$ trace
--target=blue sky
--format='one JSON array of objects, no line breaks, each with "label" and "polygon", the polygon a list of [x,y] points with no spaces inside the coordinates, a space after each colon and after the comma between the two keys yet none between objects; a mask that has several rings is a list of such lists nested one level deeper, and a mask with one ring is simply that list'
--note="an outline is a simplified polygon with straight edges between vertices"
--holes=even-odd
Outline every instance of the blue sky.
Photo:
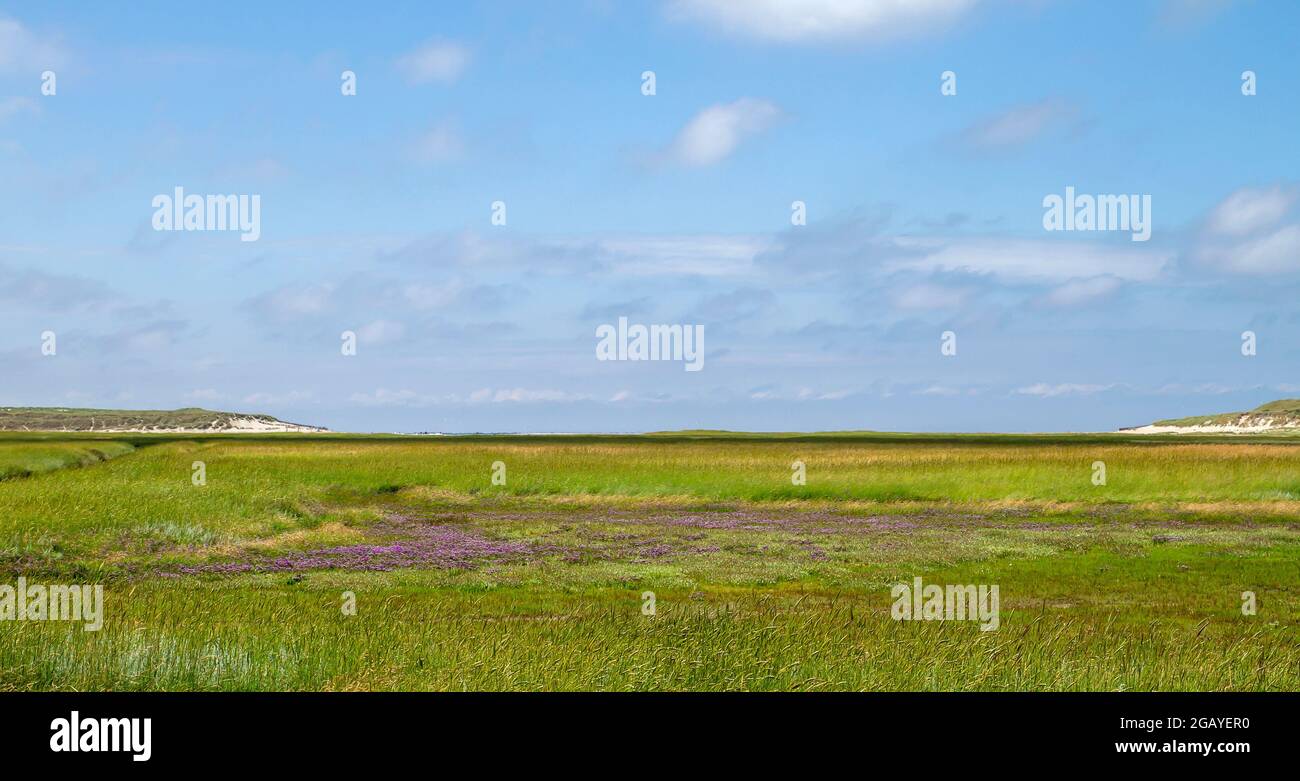
[{"label": "blue sky", "polygon": [[[0,5],[0,405],[243,409],[351,431],[632,431],[695,427],[777,430],[878,429],[934,431],[1106,430],[1163,417],[1232,410],[1300,393],[1300,157],[1293,148],[1300,124],[1300,6],[1290,2],[990,0],[681,0],[390,4],[381,12],[312,3],[235,4],[216,14],[172,3]],[[595,329],[622,316],[634,323],[704,325],[705,368],[687,373],[680,362],[597,361]],[[154,231],[152,199],[179,186],[198,194],[258,194],[262,205],[259,241],[217,231]],[[1127,231],[1045,231],[1043,199],[1072,187],[1079,193],[1150,195],[1152,238],[1136,243]],[[341,332],[357,333],[357,355],[341,355]],[[806,203],[807,225],[791,225],[792,201]],[[1242,332],[1256,333],[1257,355],[1242,355]],[[356,74],[356,95],[340,93],[342,71]],[[941,355],[943,332],[956,334],[957,354]],[[492,202],[506,204],[506,225],[492,225]],[[57,354],[42,355],[43,332],[57,335]],[[943,72],[956,74],[956,95],[941,94]],[[42,94],[43,72],[56,74],[56,94]],[[1255,72],[1256,95],[1242,94],[1245,70]],[[655,95],[642,94],[644,71],[655,72]]]}]

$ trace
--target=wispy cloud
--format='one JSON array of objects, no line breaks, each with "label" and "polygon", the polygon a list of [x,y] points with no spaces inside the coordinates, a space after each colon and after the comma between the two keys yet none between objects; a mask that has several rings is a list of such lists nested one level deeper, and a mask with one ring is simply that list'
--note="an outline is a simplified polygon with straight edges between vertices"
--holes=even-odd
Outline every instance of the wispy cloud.
[{"label": "wispy cloud", "polygon": [[358,340],[364,344],[382,344],[400,340],[406,334],[406,328],[402,323],[383,319],[368,323],[357,330]]},{"label": "wispy cloud", "polygon": [[550,273],[573,273],[633,277],[670,275],[715,276],[743,275],[751,271],[756,256],[773,245],[772,236],[756,234],[723,234],[621,233],[548,236],[501,235],[469,230],[461,232],[432,234],[413,240],[396,251],[383,254],[384,259],[404,266],[425,267],[431,262],[472,270],[493,269],[536,269],[543,260]]},{"label": "wispy cloud", "polygon": [[764,41],[793,43],[876,39],[927,33],[946,28],[958,20],[975,4],[975,0],[745,0],[675,0],[667,5],[670,18],[701,23],[728,33]]},{"label": "wispy cloud", "polygon": [[1300,271],[1300,224],[1290,224],[1256,238],[1231,245],[1204,247],[1199,252],[1200,258],[1224,270],[1246,274],[1268,274]]},{"label": "wispy cloud", "polygon": [[260,391],[249,394],[243,397],[242,402],[249,405],[275,407],[311,403],[315,402],[317,398],[315,391],[291,390],[282,392],[272,392]]},{"label": "wispy cloud", "polygon": [[775,296],[770,290],[747,287],[709,296],[690,310],[685,319],[695,322],[736,322],[758,317],[771,311],[775,304]]},{"label": "wispy cloud", "polygon": [[451,120],[439,122],[419,137],[412,146],[412,155],[417,162],[428,164],[441,164],[455,162],[463,157],[465,150],[465,142],[457,124]]},{"label": "wispy cloud", "polygon": [[1166,28],[1174,29],[1195,27],[1208,22],[1232,5],[1233,0],[1163,0],[1157,19],[1158,24]]},{"label": "wispy cloud", "polygon": [[275,321],[289,321],[330,311],[335,289],[334,284],[320,283],[310,283],[298,285],[287,285],[253,297],[243,304],[244,308]]},{"label": "wispy cloud", "polygon": [[[182,339],[193,334],[189,321],[178,319],[159,319],[139,325],[87,338],[85,342],[93,347],[95,353],[102,355],[131,354],[148,356],[165,355]],[[70,334],[69,342],[75,346],[83,339],[75,334]]]},{"label": "wispy cloud", "polygon": [[400,57],[395,64],[410,84],[425,84],[435,82],[447,84],[458,80],[469,63],[471,56],[469,48],[461,43],[440,39],[436,39],[428,42],[420,47]]},{"label": "wispy cloud", "polygon": [[482,388],[466,393],[422,393],[409,389],[391,390],[382,388],[369,393],[355,393],[349,398],[354,404],[373,407],[414,407],[418,408],[445,405],[463,405],[548,402],[553,403],[566,403],[597,400],[592,395],[552,389],[534,389],[517,387],[496,389]]},{"label": "wispy cloud", "polygon": [[88,310],[125,306],[127,301],[100,282],[75,276],[56,274],[29,268],[14,268],[0,263],[0,302],[6,310],[27,308],[48,311]]},{"label": "wispy cloud", "polygon": [[961,133],[961,138],[969,148],[979,151],[999,151],[1017,148],[1039,139],[1049,132],[1069,125],[1077,119],[1078,111],[1072,104],[1056,97],[1016,106],[972,124]]},{"label": "wispy cloud", "polygon": [[1173,257],[1172,250],[1141,249],[1091,242],[990,237],[951,238],[931,237],[900,237],[894,241],[899,248],[912,251],[889,259],[884,264],[887,268],[938,271],[960,271],[995,275],[1004,279],[1063,281],[1077,278],[1108,275],[1118,279],[1153,280]]},{"label": "wispy cloud", "polygon": [[34,114],[38,112],[38,107],[36,103],[32,98],[19,96],[0,99],[0,124],[20,114],[27,113]]},{"label": "wispy cloud", "polygon": [[1077,306],[1107,297],[1119,289],[1122,281],[1112,276],[1100,276],[1087,279],[1071,280],[1054,288],[1043,297],[1042,302],[1049,306],[1066,307]]},{"label": "wispy cloud", "polygon": [[1071,383],[1049,384],[1040,382],[1029,386],[1018,388],[1013,392],[1017,394],[1044,397],[1054,397],[1066,395],[1090,395],[1110,390],[1115,387],[1114,383],[1108,385]]},{"label": "wispy cloud", "polygon": [[1296,188],[1278,185],[1268,188],[1242,188],[1232,193],[1214,207],[1204,221],[1205,228],[1193,256],[1202,263],[1231,273],[1250,274],[1269,274],[1300,271],[1300,222],[1283,223],[1297,202]]},{"label": "wispy cloud", "polygon": [[1227,236],[1241,236],[1259,231],[1277,223],[1291,208],[1296,202],[1297,192],[1294,188],[1284,188],[1280,185],[1269,188],[1242,188],[1234,192],[1218,204],[1209,214],[1206,227],[1211,233]]},{"label": "wispy cloud", "polygon": [[698,167],[714,165],[729,157],[743,141],[772,127],[782,116],[780,109],[769,101],[751,98],[742,98],[730,103],[716,104],[701,110],[686,123],[663,154],[665,160],[688,167]]},{"label": "wispy cloud", "polygon": [[916,309],[923,310],[946,309],[953,309],[962,305],[968,297],[969,291],[964,289],[932,284],[921,284],[908,287],[897,293],[894,298],[895,306],[901,309]]},{"label": "wispy cloud", "polygon": [[56,37],[39,34],[31,30],[17,20],[10,18],[0,18],[0,73],[12,73],[22,71],[33,71],[37,73],[44,69],[59,68],[67,62],[67,52]]}]

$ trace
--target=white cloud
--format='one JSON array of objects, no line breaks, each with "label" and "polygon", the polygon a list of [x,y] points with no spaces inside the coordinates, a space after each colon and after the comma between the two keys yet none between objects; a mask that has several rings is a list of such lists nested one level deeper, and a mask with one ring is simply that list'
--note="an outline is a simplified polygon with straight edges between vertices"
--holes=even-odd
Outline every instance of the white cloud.
[{"label": "white cloud", "polygon": [[765,100],[750,98],[742,98],[730,103],[712,105],[702,110],[688,121],[666,151],[666,157],[671,161],[683,165],[695,167],[713,165],[730,156],[744,139],[770,128],[781,116],[780,108]]},{"label": "white cloud", "polygon": [[820,401],[837,401],[850,397],[855,392],[845,389],[841,389],[826,391],[820,391],[810,387],[800,387],[792,392],[780,389],[774,386],[766,386],[749,391],[748,398],[755,401],[792,401],[797,402]]},{"label": "white cloud", "polygon": [[179,329],[178,323],[171,321],[150,324],[127,334],[123,334],[121,343],[128,351],[149,352],[162,352],[170,349],[174,343]]},{"label": "white cloud", "polygon": [[1029,395],[1047,398],[1065,395],[1090,395],[1115,388],[1114,384],[1105,385],[1065,383],[1052,385],[1040,382],[1026,387],[1017,388],[1014,393],[1022,395]]},{"label": "white cloud", "polygon": [[440,122],[417,139],[412,148],[412,155],[419,162],[429,164],[438,164],[454,162],[462,158],[465,145],[458,127],[453,122]]},{"label": "white cloud", "polygon": [[841,400],[849,397],[853,392],[849,390],[837,390],[817,392],[809,388],[801,388],[796,398],[799,400]]},{"label": "white cloud", "polygon": [[1120,287],[1121,283],[1118,278],[1106,276],[1100,276],[1091,278],[1071,280],[1051,290],[1043,299],[1048,305],[1057,306],[1073,306],[1081,304],[1110,295]]},{"label": "white cloud", "polygon": [[[0,302],[5,310],[30,309],[50,311],[98,310],[126,305],[130,302],[100,282],[82,277],[51,273],[33,268],[23,268],[0,263]],[[6,254],[17,248],[0,247]]]},{"label": "white cloud", "polygon": [[[602,238],[595,241],[593,247],[613,273],[631,276],[686,274],[709,276],[743,275],[750,272],[756,255],[771,246],[772,240],[767,237],[751,235],[732,235],[702,234],[698,235],[624,235]],[[582,244],[581,240],[573,239],[575,243]]]},{"label": "white cloud", "polygon": [[222,400],[223,395],[214,389],[206,388],[208,389],[195,389],[185,394],[186,398],[196,401],[209,402]]},{"label": "white cloud", "polygon": [[972,125],[962,132],[963,139],[972,147],[983,150],[1004,149],[1023,145],[1040,137],[1047,131],[1073,119],[1078,114],[1074,107],[1059,99],[1047,99],[1034,103],[1017,106]]},{"label": "white cloud", "polygon": [[1157,17],[1158,24],[1168,29],[1191,28],[1207,22],[1232,4],[1232,0],[1164,0]]},{"label": "white cloud", "polygon": [[591,396],[556,390],[542,390],[519,388],[493,390],[485,387],[470,394],[468,399],[471,403],[536,402],[568,402],[590,400]]},{"label": "white cloud", "polygon": [[1300,223],[1292,222],[1279,225],[1291,211],[1300,195],[1294,187],[1279,186],[1265,188],[1242,188],[1233,192],[1213,208],[1206,217],[1200,246],[1195,249],[1193,257],[1202,263],[1227,271],[1244,274],[1265,274],[1300,270]]},{"label": "white cloud", "polygon": [[884,263],[886,270],[952,271],[990,274],[1005,278],[1064,282],[1079,277],[1111,276],[1123,280],[1147,281],[1156,278],[1173,255],[1167,252],[1088,242],[1057,240],[1009,239],[983,237],[954,239],[921,237],[900,237],[893,242],[904,252]]},{"label": "white cloud", "polygon": [[609,397],[607,401],[611,403],[631,402],[642,404],[653,404],[673,402],[679,400],[684,397],[674,396],[665,392],[656,392],[640,393],[627,390],[620,390]]},{"label": "white cloud", "polygon": [[[756,256],[773,245],[773,236],[758,234],[693,234],[627,233],[552,235],[515,235],[467,230],[458,234],[432,234],[384,256],[387,260],[421,266],[431,262],[453,265],[467,270],[516,268],[539,269],[539,259],[545,259],[546,273],[608,274],[618,276],[686,275],[713,276],[751,274]],[[445,298],[429,285],[414,285],[402,293],[411,303],[437,307]],[[460,282],[452,281],[442,284],[463,287]]]},{"label": "white cloud", "polygon": [[962,289],[930,284],[921,284],[907,288],[895,296],[895,305],[901,309],[925,310],[938,309],[950,309],[958,307],[964,302],[968,295],[969,291]]},{"label": "white cloud", "polygon": [[295,390],[280,394],[265,392],[257,392],[249,394],[242,399],[242,403],[252,405],[282,406],[286,405],[307,403],[316,400],[313,392]]},{"label": "white cloud", "polygon": [[405,334],[405,328],[401,323],[380,319],[367,324],[357,330],[358,339],[363,343],[378,344],[400,340]]},{"label": "white cloud", "polygon": [[323,313],[330,308],[334,291],[334,284],[312,284],[304,286],[286,286],[258,296],[250,301],[251,308],[275,319],[290,319]]},{"label": "white cloud", "polygon": [[350,396],[350,401],[363,406],[380,407],[410,407],[427,406],[437,402],[437,397],[421,395],[411,389],[405,389],[394,391],[382,388],[370,393],[355,393]]},{"label": "white cloud", "polygon": [[949,26],[975,4],[975,0],[673,0],[668,6],[669,16],[675,19],[700,22],[727,32],[761,40],[787,43],[887,38],[934,31]]},{"label": "white cloud", "polygon": [[1205,395],[1224,395],[1241,391],[1255,389],[1250,387],[1236,386],[1227,385],[1220,383],[1211,382],[1197,385],[1191,389],[1191,393]]},{"label": "white cloud", "polygon": [[0,122],[4,122],[10,118],[24,112],[35,114],[39,110],[37,104],[33,99],[26,97],[11,97],[0,100]]},{"label": "white cloud", "polygon": [[[552,268],[560,268],[567,262],[567,269],[587,273],[602,272],[616,276],[692,275],[718,277],[752,273],[755,256],[774,245],[771,235],[745,234],[651,234],[619,233],[588,236],[535,236],[514,239],[473,233],[431,243],[419,251],[418,258],[435,257],[441,262],[453,262],[466,267],[485,267],[534,266],[536,258],[545,257]],[[431,289],[420,297],[436,300]],[[411,290],[410,296],[421,295]]]},{"label": "white cloud", "polygon": [[14,19],[0,18],[0,73],[12,73],[24,71],[30,71],[34,77],[46,69],[55,69],[62,66],[66,61],[66,55],[63,49],[54,39],[36,34]]},{"label": "white cloud", "polygon": [[455,42],[443,40],[433,40],[397,59],[397,67],[411,84],[423,84],[432,82],[451,83],[458,79],[469,62],[470,52],[466,46]]},{"label": "white cloud", "polygon": [[1242,236],[1260,231],[1274,224],[1284,216],[1295,202],[1297,194],[1295,190],[1275,186],[1267,189],[1243,188],[1232,193],[1212,210],[1207,220],[1207,229],[1216,235],[1231,236]]},{"label": "white cloud", "polygon": [[1249,274],[1262,274],[1300,270],[1300,224],[1289,224],[1259,238],[1231,246],[1205,247],[1197,253],[1201,260],[1233,272]]},{"label": "white cloud", "polygon": [[[548,389],[509,388],[505,389],[482,388],[467,394],[450,393],[446,394],[424,394],[408,389],[393,391],[381,388],[372,393],[353,393],[349,401],[365,406],[388,407],[425,407],[441,405],[448,405],[544,402],[570,402],[595,400],[591,395]],[[615,398],[610,401],[624,400]]]},{"label": "white cloud", "polygon": [[464,291],[464,285],[459,279],[454,279],[442,284],[437,284],[422,282],[414,282],[402,285],[400,289],[400,297],[413,307],[419,310],[437,309],[453,304]]}]

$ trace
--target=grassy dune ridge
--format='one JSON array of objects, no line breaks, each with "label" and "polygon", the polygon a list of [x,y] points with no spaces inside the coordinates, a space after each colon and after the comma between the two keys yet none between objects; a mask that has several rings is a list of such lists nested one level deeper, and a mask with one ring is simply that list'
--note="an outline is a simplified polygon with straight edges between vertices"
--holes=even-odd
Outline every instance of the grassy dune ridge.
[{"label": "grassy dune ridge", "polygon": [[[107,615],[100,633],[51,622],[0,622],[0,689],[587,689],[1295,689],[1300,680],[1300,449],[1288,440],[1087,436],[724,435],[695,433],[636,437],[135,436],[114,442],[134,451],[101,464],[0,481],[0,583],[17,578],[106,583]],[[890,586],[919,576],[929,583],[999,584],[1002,627],[989,633],[968,622],[898,622],[890,619]],[[0,455],[53,447],[102,449],[103,438],[17,436],[0,440]],[[1241,615],[1242,591],[1257,593],[1258,615]],[[806,464],[808,485],[791,485],[793,461]],[[495,461],[506,464],[506,486],[490,482]],[[190,482],[195,461],[205,463],[207,485]],[[345,591],[356,595],[357,615],[341,614]],[[1106,486],[1091,482],[1096,460],[1106,463]],[[642,615],[644,591],[655,593],[656,615]]]},{"label": "grassy dune ridge", "polygon": [[1156,421],[1153,425],[1162,426],[1226,425],[1235,423],[1268,421],[1272,426],[1300,422],[1300,399],[1281,399],[1263,404],[1249,411],[1243,412],[1220,413]]},{"label": "grassy dune ridge", "polygon": [[221,430],[238,421],[251,421],[268,425],[284,424],[270,415],[236,413],[208,410],[201,408],[185,408],[174,410],[131,410],[59,407],[0,407],[0,431],[25,432],[78,432],[140,430]]}]

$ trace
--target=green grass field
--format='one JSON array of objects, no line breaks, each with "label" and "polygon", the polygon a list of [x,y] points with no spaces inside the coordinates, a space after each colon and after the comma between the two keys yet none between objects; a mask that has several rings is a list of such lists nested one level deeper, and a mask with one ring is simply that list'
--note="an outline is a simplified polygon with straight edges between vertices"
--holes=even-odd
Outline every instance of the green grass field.
[{"label": "green grass field", "polygon": [[[1089,436],[726,435],[700,433],[634,437],[481,437],[6,435],[0,441],[0,582],[104,583],[105,617],[101,632],[68,622],[0,621],[0,690],[379,689],[914,689],[1295,690],[1300,680],[1300,440]],[[1001,595],[1000,627],[985,633],[972,621],[894,621],[890,586],[918,577],[935,584],[997,584]],[[794,461],[805,464],[806,485],[791,484]],[[1242,614],[1245,591],[1256,594],[1256,614]],[[1095,461],[1105,463],[1105,485],[1094,485]],[[503,463],[505,485],[493,484],[494,462]],[[195,462],[201,462],[207,484],[194,485]],[[645,615],[645,592],[654,592],[654,615]]]}]

